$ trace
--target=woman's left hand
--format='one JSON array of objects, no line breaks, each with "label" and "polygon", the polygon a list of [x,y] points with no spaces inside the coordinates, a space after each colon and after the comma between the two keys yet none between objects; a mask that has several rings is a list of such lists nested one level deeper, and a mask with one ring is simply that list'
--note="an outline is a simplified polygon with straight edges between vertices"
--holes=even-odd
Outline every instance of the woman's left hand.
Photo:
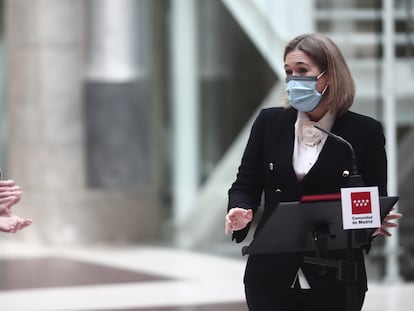
[{"label": "woman's left hand", "polygon": [[[390,228],[396,228],[400,225],[397,224],[399,223],[391,222],[393,220],[397,220],[403,217],[404,216],[400,213],[389,213],[385,218],[382,223],[380,228],[376,229],[376,231],[371,235],[376,236],[381,234],[388,237],[392,236],[392,234],[387,230]],[[393,207],[391,211],[396,210]]]}]

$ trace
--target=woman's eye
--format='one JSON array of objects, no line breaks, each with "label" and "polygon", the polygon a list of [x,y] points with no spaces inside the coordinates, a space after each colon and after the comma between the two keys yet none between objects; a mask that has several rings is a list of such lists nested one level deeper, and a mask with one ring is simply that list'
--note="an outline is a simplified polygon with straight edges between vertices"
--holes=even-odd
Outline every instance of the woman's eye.
[{"label": "woman's eye", "polygon": [[304,68],[300,69],[299,68],[298,73],[301,75],[306,75],[308,72],[308,70]]},{"label": "woman's eye", "polygon": [[291,76],[303,76],[307,75],[308,71],[308,69],[304,68],[300,68],[294,71],[292,70],[285,70],[286,75],[286,79],[287,78]]}]

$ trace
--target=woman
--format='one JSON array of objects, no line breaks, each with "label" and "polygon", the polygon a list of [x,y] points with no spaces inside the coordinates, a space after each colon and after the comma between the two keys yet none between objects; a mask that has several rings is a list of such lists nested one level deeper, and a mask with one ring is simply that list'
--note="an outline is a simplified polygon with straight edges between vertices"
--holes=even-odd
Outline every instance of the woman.
[{"label": "woman", "polygon": [[[284,54],[284,66],[286,74],[286,88],[289,106],[262,110],[255,121],[235,181],[229,191],[228,213],[226,217],[226,233],[232,232],[234,241],[241,242],[246,236],[251,222],[261,202],[261,198],[264,193],[264,210],[256,230],[256,234],[280,201],[298,201],[304,195],[339,193],[341,188],[347,186],[351,164],[351,156],[348,147],[331,139],[312,125],[316,124],[342,137],[351,143],[355,151],[359,170],[366,186],[378,186],[380,195],[387,195],[387,168],[384,137],[381,124],[372,118],[348,111],[354,101],[355,88],[353,79],[342,54],[336,45],[327,36],[315,33],[298,36],[286,46]],[[324,274],[317,266],[303,263],[303,253],[249,255],[244,278],[247,302],[250,310],[258,311],[299,310],[346,310],[346,284],[337,279],[335,269],[330,269]],[[356,311],[361,309],[367,287],[367,281],[362,250],[354,251],[354,258],[358,263],[358,280],[356,284]],[[386,228],[398,226],[388,220],[400,218],[401,214],[388,215],[376,234],[390,235]],[[345,258],[345,251],[330,252],[330,257]]]}]

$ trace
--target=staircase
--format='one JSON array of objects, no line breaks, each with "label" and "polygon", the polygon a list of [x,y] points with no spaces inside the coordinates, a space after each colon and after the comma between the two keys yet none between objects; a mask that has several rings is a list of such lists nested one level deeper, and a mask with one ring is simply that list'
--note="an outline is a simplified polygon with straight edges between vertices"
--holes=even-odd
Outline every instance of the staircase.
[{"label": "staircase", "polygon": [[[383,65],[382,52],[385,38],[382,33],[382,2],[377,0],[367,1],[345,0],[321,0],[307,1],[295,0],[285,1],[263,0],[222,0],[223,3],[272,68],[282,82],[284,77],[281,59],[285,43],[298,34],[316,31],[326,33],[337,43],[346,58],[357,85],[357,94],[353,110],[379,119],[383,119],[381,74]],[[414,97],[414,87],[410,86],[414,78],[414,19],[413,0],[396,1],[395,13],[395,41],[396,61],[395,68],[396,120],[399,130],[399,155],[398,160],[400,189],[402,198],[399,205],[400,210],[405,214],[404,220],[400,222],[401,266],[402,274],[407,278],[414,277],[414,228],[414,212],[410,213],[410,204],[414,198],[412,186],[414,182],[414,158],[411,154],[414,150],[414,106],[411,101]],[[243,149],[249,125],[248,124],[238,140],[236,140],[203,188],[198,196],[197,205],[183,227],[182,236],[186,238],[185,245],[192,247],[217,244],[224,240],[228,243],[228,239],[221,234],[211,234],[223,231],[224,213],[227,198],[220,193],[225,191],[234,179],[235,165],[232,161],[239,158]],[[190,224],[208,207],[213,216],[205,220],[202,226],[198,229]],[[283,87],[280,83],[268,97],[281,96]],[[382,263],[384,256],[382,250],[377,249],[377,261]],[[212,196],[221,198],[214,206],[210,205]],[[299,19],[293,12],[302,12]],[[218,175],[220,183],[216,184]],[[270,102],[281,102],[274,99]]]},{"label": "staircase", "polygon": [[[338,44],[347,60],[356,82],[357,88],[356,100],[352,110],[372,116],[378,119],[383,119],[383,111],[381,105],[382,93],[381,76],[383,63],[382,54],[384,39],[381,28],[382,14],[381,1],[365,1],[362,5],[357,1],[336,1],[336,5],[323,4],[327,1],[316,1],[316,10],[315,17],[317,31],[326,33]],[[414,78],[414,36],[413,19],[414,13],[412,0],[395,1],[395,47],[396,59],[394,80],[396,100],[396,121],[398,129],[398,179],[400,200],[399,205],[400,211],[404,213],[404,217],[400,224],[399,236],[401,249],[400,258],[400,268],[403,278],[410,280],[414,279],[414,230],[412,229],[414,221],[414,212],[410,212],[411,203],[414,198],[413,188],[414,180],[414,158],[411,154],[414,150],[414,107],[412,103],[414,96],[414,88],[410,86]],[[383,263],[385,255],[381,246],[383,242],[373,249],[372,259],[377,263]]]}]

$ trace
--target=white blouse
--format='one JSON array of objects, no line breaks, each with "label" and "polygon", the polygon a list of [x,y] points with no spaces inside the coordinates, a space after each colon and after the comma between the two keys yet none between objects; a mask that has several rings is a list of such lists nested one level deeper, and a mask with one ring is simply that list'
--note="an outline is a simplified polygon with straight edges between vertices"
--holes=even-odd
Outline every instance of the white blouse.
[{"label": "white blouse", "polygon": [[315,124],[324,129],[330,131],[334,123],[335,117],[332,113],[328,112],[317,122],[310,121],[306,113],[302,112],[298,112],[298,116],[295,125],[295,139],[293,155],[293,167],[298,179],[302,180],[316,162],[319,155],[327,138],[327,134],[314,127]]},{"label": "white blouse", "polygon": [[[331,112],[327,112],[317,123],[310,120],[306,113],[299,111],[296,123],[295,124],[295,138],[293,156],[293,167],[298,179],[300,182],[313,166],[317,160],[327,138],[327,134],[314,127],[315,124],[324,129],[330,131],[334,123],[335,117]],[[291,287],[293,288],[297,280],[301,289],[311,289],[310,285],[305,276],[301,268],[299,268]]]}]

